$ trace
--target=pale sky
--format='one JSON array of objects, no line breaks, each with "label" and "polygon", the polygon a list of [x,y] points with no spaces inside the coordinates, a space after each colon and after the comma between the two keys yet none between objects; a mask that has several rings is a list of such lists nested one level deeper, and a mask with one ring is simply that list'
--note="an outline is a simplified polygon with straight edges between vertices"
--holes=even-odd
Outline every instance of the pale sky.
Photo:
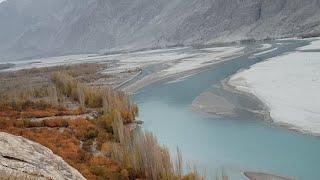
[{"label": "pale sky", "polygon": [[7,1],[5,0],[0,0],[0,3],[4,1]]}]

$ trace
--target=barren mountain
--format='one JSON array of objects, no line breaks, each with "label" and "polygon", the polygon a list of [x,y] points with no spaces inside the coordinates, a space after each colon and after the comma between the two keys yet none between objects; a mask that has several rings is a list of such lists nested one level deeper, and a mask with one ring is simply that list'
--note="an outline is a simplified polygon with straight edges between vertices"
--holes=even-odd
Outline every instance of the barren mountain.
[{"label": "barren mountain", "polygon": [[179,45],[203,44],[254,39],[258,40],[270,38],[297,37],[316,35],[320,35],[320,0],[187,0],[8,0],[0,4],[0,57],[13,59],[17,58],[40,55],[53,55],[69,53],[79,53],[105,51],[124,49],[136,49],[161,47]]}]

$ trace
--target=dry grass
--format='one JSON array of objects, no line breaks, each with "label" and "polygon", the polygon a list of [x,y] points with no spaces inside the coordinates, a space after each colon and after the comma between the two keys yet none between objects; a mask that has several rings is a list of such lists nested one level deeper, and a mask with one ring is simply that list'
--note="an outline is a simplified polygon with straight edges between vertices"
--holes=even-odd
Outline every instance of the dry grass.
[{"label": "dry grass", "polygon": [[[130,131],[123,125],[133,122],[139,113],[138,106],[130,101],[129,97],[126,93],[112,89],[107,87],[101,88],[84,84],[74,77],[79,75],[80,71],[75,70],[73,71],[65,72],[59,71],[52,74],[51,81],[47,80],[46,86],[36,87],[25,90],[8,91],[4,91],[0,95],[0,130],[6,132],[24,137],[41,144],[49,148],[56,154],[60,156],[89,180],[100,179],[166,179],[171,180],[189,179],[191,180],[202,179],[196,171],[186,175],[183,174],[183,162],[181,153],[178,149],[178,156],[176,162],[172,161],[167,148],[160,146],[152,133],[139,131]],[[66,119],[60,116],[67,115],[78,115],[83,113],[92,108],[101,112],[100,116],[90,120],[82,118],[70,119]],[[28,71],[22,71],[17,73],[27,74],[32,73],[43,73],[44,69],[33,69]],[[86,73],[90,74],[100,66],[88,66]],[[37,120],[44,117],[50,117],[45,120]],[[65,104],[71,104],[72,108],[69,107]]]},{"label": "dry grass", "polygon": [[[39,143],[51,149],[56,154],[63,158],[66,162],[75,168],[84,176],[88,179],[108,179],[116,177],[125,178],[121,176],[121,170],[124,170],[118,164],[117,162],[105,156],[92,156],[91,149],[94,139],[98,139],[101,144],[111,140],[106,138],[106,134],[103,130],[98,128],[94,123],[84,119],[66,120],[68,119],[55,119],[40,121],[12,120],[2,119],[0,122],[0,129],[5,132],[16,135],[25,137],[26,138]],[[82,147],[80,146],[81,142],[83,143]],[[105,136],[103,138],[97,136]],[[99,144],[97,149],[100,149]]]},{"label": "dry grass", "polygon": [[152,180],[163,179],[173,180],[178,179],[185,179],[194,180],[202,179],[204,178],[198,175],[197,171],[192,172],[187,175],[183,176],[183,165],[182,154],[180,150],[177,150],[178,154],[176,162],[176,167],[174,168],[168,149],[165,147],[160,146],[153,134],[149,132],[137,131],[132,132],[125,128],[120,115],[114,116],[113,129],[114,133],[116,137],[120,143],[113,143],[110,154],[113,159],[129,170],[129,174],[133,177],[142,177],[146,179],[154,179]]},{"label": "dry grass", "polygon": [[[97,108],[101,108],[103,107],[105,115],[110,117],[113,119],[114,111],[118,111],[123,119],[124,123],[131,123],[138,114],[138,106],[130,102],[129,96],[121,91],[117,91],[111,88],[100,88],[83,84],[71,76],[65,73],[58,72],[53,75],[53,81],[60,92],[70,98],[72,98],[80,103],[82,107]],[[106,120],[111,122],[112,120]]]}]

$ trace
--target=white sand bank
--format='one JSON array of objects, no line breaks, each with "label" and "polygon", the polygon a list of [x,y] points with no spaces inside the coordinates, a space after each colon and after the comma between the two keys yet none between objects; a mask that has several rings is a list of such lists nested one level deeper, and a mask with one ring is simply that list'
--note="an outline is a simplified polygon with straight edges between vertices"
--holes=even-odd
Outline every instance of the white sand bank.
[{"label": "white sand bank", "polygon": [[[253,65],[250,69],[242,71],[230,78],[229,83],[232,86],[241,91],[253,94],[265,103],[270,109],[270,115],[276,123],[287,125],[296,130],[313,134],[320,135],[320,52],[294,52],[289,54],[281,56]],[[308,50],[310,49],[320,49],[320,40],[300,49]]]},{"label": "white sand bank", "polygon": [[313,40],[310,45],[309,45],[299,48],[299,50],[320,50],[320,38],[314,38],[310,39]]}]

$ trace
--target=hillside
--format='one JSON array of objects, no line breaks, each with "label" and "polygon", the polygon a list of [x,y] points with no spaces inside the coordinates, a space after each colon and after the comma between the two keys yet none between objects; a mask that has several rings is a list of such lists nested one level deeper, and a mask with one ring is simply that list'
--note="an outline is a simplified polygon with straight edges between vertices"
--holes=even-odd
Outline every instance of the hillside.
[{"label": "hillside", "polygon": [[[16,176],[20,179],[33,179],[34,174],[38,180],[42,177],[52,179],[86,179],[90,180],[105,179],[168,179],[172,180],[183,179],[197,180],[202,178],[196,170],[191,170],[182,175],[183,164],[181,152],[177,151],[180,155],[177,159],[171,157],[167,148],[160,145],[152,133],[142,130],[135,130],[144,122],[135,118],[139,115],[139,107],[133,103],[125,92],[113,89],[109,86],[102,86],[92,82],[98,77],[101,70],[105,66],[97,64],[82,64],[82,65],[42,68],[12,72],[0,72],[0,78],[4,85],[0,87],[0,180],[5,172],[6,176]],[[22,138],[26,138],[36,143],[30,142]],[[174,168],[178,163],[180,168]]]},{"label": "hillside", "polygon": [[320,0],[236,0],[116,0],[21,0],[9,0],[0,4],[0,59],[14,59],[31,56],[55,55],[68,53],[101,52],[119,49],[138,49],[154,47],[161,47],[179,45],[186,45],[236,41],[248,39],[258,39],[307,36],[320,34]]}]

